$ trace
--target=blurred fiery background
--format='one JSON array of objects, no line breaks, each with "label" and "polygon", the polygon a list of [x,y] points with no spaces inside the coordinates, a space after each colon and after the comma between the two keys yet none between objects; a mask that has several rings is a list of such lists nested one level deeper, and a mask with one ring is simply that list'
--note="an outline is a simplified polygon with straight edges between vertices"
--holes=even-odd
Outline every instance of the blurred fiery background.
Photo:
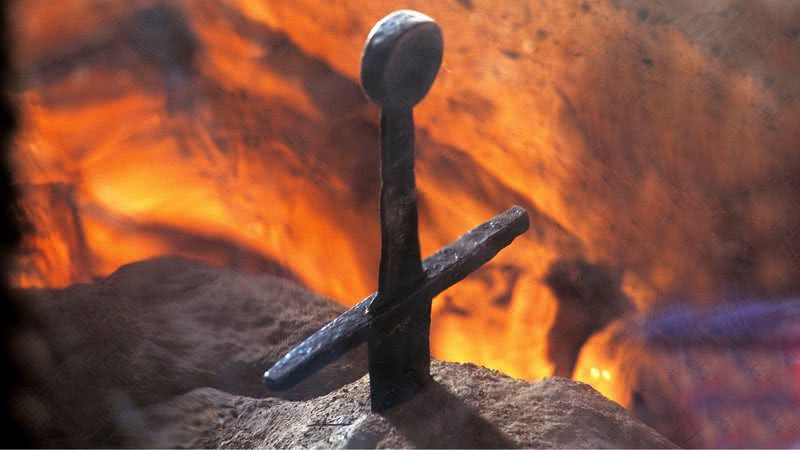
[{"label": "blurred fiery background", "polygon": [[[558,373],[586,381],[630,409],[638,402],[626,364],[648,365],[648,344],[622,346],[610,336],[585,341],[619,316],[659,317],[679,304],[702,310],[756,303],[782,304],[800,292],[800,211],[796,208],[800,187],[800,3],[776,0],[643,1],[639,0],[556,1],[478,0],[418,1],[198,1],[28,0],[13,3],[11,11],[17,81],[14,94],[22,120],[13,151],[14,177],[29,226],[11,278],[17,287],[60,287],[104,277],[122,265],[159,255],[178,254],[249,272],[279,274],[348,306],[375,290],[379,252],[377,109],[366,101],[358,86],[359,56],[366,35],[375,21],[397,8],[419,9],[439,21],[445,36],[444,65],[429,95],[416,109],[421,241],[426,255],[514,203],[526,207],[532,216],[532,229],[480,271],[444,293],[433,305],[432,350],[437,359],[475,362],[527,380]],[[789,323],[786,334],[797,337],[797,327]],[[798,392],[796,375],[786,388]]]}]

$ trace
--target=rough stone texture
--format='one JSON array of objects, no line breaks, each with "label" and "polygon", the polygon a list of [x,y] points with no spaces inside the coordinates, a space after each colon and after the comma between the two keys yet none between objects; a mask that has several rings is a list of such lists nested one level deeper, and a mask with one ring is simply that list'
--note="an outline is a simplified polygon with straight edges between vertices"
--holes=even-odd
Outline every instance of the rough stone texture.
[{"label": "rough stone texture", "polygon": [[[555,377],[534,383],[522,382],[482,367],[435,362],[433,371],[438,382],[422,395],[380,417],[369,413],[368,387],[363,346],[287,393],[268,392],[259,385],[262,371],[298,341],[338,314],[341,308],[286,281],[267,276],[245,275],[176,257],[165,257],[124,266],[106,279],[61,290],[25,291],[32,310],[43,324],[44,336],[53,353],[39,358],[48,362],[45,391],[53,429],[46,433],[46,446],[61,447],[123,446],[194,447],[318,447],[367,446],[476,447],[521,445],[547,447],[668,447],[670,442],[586,385]],[[27,346],[26,352],[38,356],[37,346]]]},{"label": "rough stone texture", "polygon": [[[108,427],[123,431],[128,427],[115,427],[113,423],[123,415],[130,418],[136,406],[161,401],[200,386],[208,386],[243,395],[266,395],[260,379],[263,371],[296,344],[339,314],[343,308],[288,281],[270,276],[250,276],[176,257],[165,257],[122,267],[109,277],[90,284],[77,285],[61,290],[24,291],[41,321],[53,354],[47,377],[55,405],[54,426],[72,440],[52,442],[56,446],[115,444],[122,436],[104,436],[98,431]],[[358,378],[366,372],[365,351],[356,350],[288,392],[270,394],[296,399],[319,395]]]},{"label": "rough stone texture", "polygon": [[675,307],[654,313],[618,321],[588,340],[578,360],[575,373],[577,379],[591,383],[604,394],[625,406],[637,417],[681,446],[693,448],[797,448],[800,442],[800,302],[796,299],[779,303],[743,303],[707,309],[690,306]]},{"label": "rough stone texture", "polygon": [[239,397],[209,388],[198,389],[148,409],[143,416],[144,422],[154,426],[156,439],[151,445],[188,447],[337,448],[391,448],[420,447],[475,448],[516,446],[538,448],[674,448],[673,444],[587,385],[555,376],[531,383],[512,379],[497,372],[470,364],[458,364],[433,361],[432,370],[437,383],[420,396],[382,415],[369,412],[367,376],[325,396],[304,402]]}]

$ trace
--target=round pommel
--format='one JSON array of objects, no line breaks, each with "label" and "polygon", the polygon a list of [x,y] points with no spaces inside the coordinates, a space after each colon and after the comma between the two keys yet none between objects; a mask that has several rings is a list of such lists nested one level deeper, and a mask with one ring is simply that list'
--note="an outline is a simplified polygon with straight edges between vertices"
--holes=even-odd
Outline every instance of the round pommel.
[{"label": "round pommel", "polygon": [[433,19],[419,12],[408,10],[400,10],[387,15],[375,25],[369,34],[362,54],[361,77],[362,89],[371,100],[385,108],[402,109],[414,107],[427,93],[437,74],[442,61],[443,47],[443,37],[439,27]]}]

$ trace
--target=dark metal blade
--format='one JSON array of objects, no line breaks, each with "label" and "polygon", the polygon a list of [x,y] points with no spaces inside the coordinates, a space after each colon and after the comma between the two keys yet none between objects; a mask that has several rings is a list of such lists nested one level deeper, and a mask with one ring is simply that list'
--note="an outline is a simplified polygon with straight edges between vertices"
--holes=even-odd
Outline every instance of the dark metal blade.
[{"label": "dark metal blade", "polygon": [[[396,301],[390,306],[382,307],[378,317],[390,315],[410,302],[427,301],[459,281],[491,259],[518,236],[529,228],[528,212],[519,206],[515,206],[461,236],[458,240],[441,249],[423,261],[425,279],[415,289]],[[375,292],[309,337],[288,353],[264,374],[264,382],[270,389],[279,390],[288,389],[314,373],[320,368],[366,340],[370,321],[376,314],[369,314],[369,307],[377,295]]]}]

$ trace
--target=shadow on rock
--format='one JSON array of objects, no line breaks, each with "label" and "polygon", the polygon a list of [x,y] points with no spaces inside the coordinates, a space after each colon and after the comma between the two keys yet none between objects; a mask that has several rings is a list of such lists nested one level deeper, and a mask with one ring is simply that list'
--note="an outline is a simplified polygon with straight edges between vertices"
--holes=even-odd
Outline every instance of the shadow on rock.
[{"label": "shadow on rock", "polygon": [[[383,414],[386,419],[411,443],[418,448],[509,448],[516,447],[515,443],[480,415],[478,411],[466,404],[440,383],[433,381],[420,394]],[[369,446],[369,442],[351,442],[347,443],[350,448]]]}]

